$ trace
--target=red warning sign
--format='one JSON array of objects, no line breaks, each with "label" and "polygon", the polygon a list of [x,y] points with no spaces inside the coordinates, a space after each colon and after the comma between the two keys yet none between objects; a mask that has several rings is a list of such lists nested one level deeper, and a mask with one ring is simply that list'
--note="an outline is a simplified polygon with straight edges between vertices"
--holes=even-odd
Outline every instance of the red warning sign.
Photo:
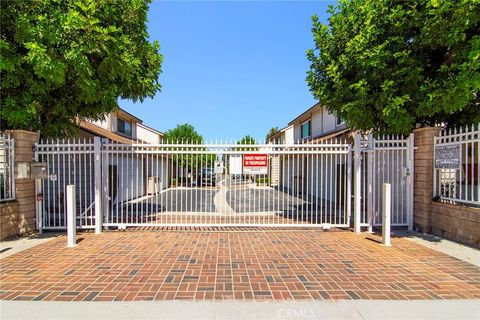
[{"label": "red warning sign", "polygon": [[268,155],[266,154],[245,154],[243,157],[243,173],[246,174],[268,174]]}]

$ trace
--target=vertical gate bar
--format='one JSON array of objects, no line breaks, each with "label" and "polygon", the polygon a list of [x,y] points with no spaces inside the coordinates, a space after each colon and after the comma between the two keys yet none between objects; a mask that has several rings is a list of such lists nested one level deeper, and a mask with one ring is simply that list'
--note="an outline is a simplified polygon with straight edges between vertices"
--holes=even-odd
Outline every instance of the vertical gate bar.
[{"label": "vertical gate bar", "polygon": [[102,168],[101,169],[102,164],[101,151],[101,142],[100,137],[94,137],[94,179],[95,201],[95,233],[98,234],[102,232],[102,222],[101,218],[102,214],[102,197],[101,193],[102,189],[102,176],[101,172]]},{"label": "vertical gate bar", "polygon": [[315,154],[314,158],[315,162],[315,177],[314,175],[315,183],[315,224],[318,224],[318,214],[319,196],[319,173],[320,175],[319,168],[319,163],[318,159],[319,153],[319,149],[317,145],[315,148]]},{"label": "vertical gate bar", "polygon": [[355,183],[354,190],[354,229],[356,234],[360,233],[360,187],[361,189],[360,180],[361,170],[360,165],[361,160],[360,156],[361,146],[361,136],[357,133],[354,138],[354,172],[355,176],[354,183]]},{"label": "vertical gate bar", "polygon": [[175,202],[175,224],[178,224],[178,215],[181,214],[181,203],[180,205],[180,209],[179,211],[178,204],[178,195],[180,186],[179,167],[179,153],[181,149],[178,145],[178,141],[177,139],[176,144],[177,144],[175,156],[175,173],[176,183]]},{"label": "vertical gate bar", "polygon": [[[198,178],[196,179],[199,179],[198,186],[199,184],[199,199],[200,209],[202,213],[202,221],[206,224],[210,216],[208,216],[206,208],[204,208],[203,197],[207,194],[203,188],[203,161],[205,157],[204,153],[200,153],[199,158],[200,156],[200,162]],[[204,147],[200,147],[199,150],[203,152]],[[202,144],[202,141],[198,142]]]},{"label": "vertical gate bar", "polygon": [[[480,201],[480,122],[477,126],[477,134],[476,132],[477,138],[477,197],[476,201]],[[471,138],[475,138],[475,136],[474,136]]]},{"label": "vertical gate bar", "polygon": [[[313,211],[314,213],[313,206],[313,197],[314,191],[313,193],[314,185],[313,186],[315,177],[313,167],[314,169],[313,162],[313,154],[307,155],[310,159],[309,161],[311,170],[312,171],[310,175],[310,223],[313,224]],[[315,150],[313,149],[315,148],[310,148],[311,151]]]},{"label": "vertical gate bar", "polygon": [[[58,188],[57,181],[56,179],[55,181],[53,177],[49,180],[51,181],[52,193],[53,206],[52,210],[53,218],[53,222],[55,227],[61,226],[61,217],[57,209],[59,205]],[[54,145],[53,150],[51,155],[52,167],[52,174],[53,176],[57,174],[58,168],[57,170],[58,164],[54,154],[58,154],[58,145],[56,142],[56,140],[52,140]],[[57,177],[58,179],[58,174]]]},{"label": "vertical gate bar", "polygon": [[[278,188],[279,202],[279,206],[277,211],[276,218],[278,224],[283,224],[285,219],[285,153],[281,152],[278,156],[279,156],[279,183]],[[284,151],[287,149],[286,148],[278,146],[276,146],[276,150],[279,151]]]},{"label": "vertical gate bar", "polygon": [[[75,138],[73,138],[73,144],[71,144],[71,146],[73,154],[73,175],[74,185],[77,186],[77,157],[80,154],[77,154],[77,150],[76,143],[77,142]],[[66,190],[66,185],[64,184],[62,189],[65,190]],[[75,210],[74,214],[76,218],[76,207],[75,205]],[[64,202],[66,206],[66,200],[64,195]],[[66,225],[66,216],[64,219]],[[80,176],[78,179],[79,180],[80,180]],[[61,179],[57,179],[58,181]],[[75,193],[75,197],[76,199],[76,195]],[[74,189],[77,190],[77,188]],[[70,139],[69,142],[70,144]]]},{"label": "vertical gate bar", "polygon": [[[347,184],[346,180],[347,176],[347,162],[346,155],[342,153],[341,158],[341,167],[340,165],[341,171],[340,179],[341,185],[340,189],[341,193],[341,208],[342,224],[346,225],[348,223],[347,220],[346,204],[347,198],[346,186]],[[341,143],[345,144],[345,140]],[[343,151],[343,146],[342,149]]]},{"label": "vertical gate bar", "polygon": [[47,197],[48,197],[46,205],[44,204],[44,207],[46,211],[46,216],[47,221],[44,222],[44,225],[49,227],[51,226],[50,205],[51,201],[50,196],[50,169],[51,165],[50,156],[50,147],[48,143],[48,139],[43,141],[46,145],[45,144],[44,151],[45,149],[46,153],[44,156],[46,160],[47,165],[47,177],[45,182],[44,180],[44,184],[46,181],[47,196],[44,196],[44,203]]},{"label": "vertical gate bar", "polygon": [[[195,153],[194,157],[195,165],[194,173],[195,183],[195,191],[194,196],[195,194],[194,200],[195,210],[198,214],[197,218],[199,223],[203,223],[202,212],[201,208],[199,208],[199,199],[198,192],[199,188],[198,173],[198,157],[199,157],[198,153]],[[200,150],[198,140],[194,148],[195,152]]]},{"label": "vertical gate bar", "polygon": [[351,145],[348,145],[347,167],[348,168],[347,177],[348,175],[347,186],[347,196],[348,194],[347,201],[347,215],[349,224],[350,224],[351,218],[351,214],[352,184],[352,152]]},{"label": "vertical gate bar", "polygon": [[414,135],[415,134],[411,133],[408,138],[407,165],[408,169],[407,184],[406,188],[407,192],[407,222],[409,231],[413,231],[413,200],[414,202],[413,195],[413,190],[414,168]]},{"label": "vertical gate bar", "polygon": [[89,206],[88,195],[87,190],[89,186],[90,178],[90,177],[87,173],[87,157],[89,153],[89,148],[91,147],[87,147],[87,142],[86,138],[83,139],[84,151],[84,165],[83,163],[84,169],[84,175],[85,179],[84,190],[83,189],[84,195],[84,206],[85,224],[89,226],[91,226],[91,225],[88,221],[88,215],[87,211]]},{"label": "vertical gate bar", "polygon": [[373,187],[373,178],[375,173],[373,168],[374,160],[374,144],[373,137],[370,133],[368,136],[368,142],[366,154],[367,156],[367,168],[365,173],[367,182],[367,212],[368,232],[372,233],[373,229],[373,210],[374,210],[373,206],[374,202]]},{"label": "vertical gate bar", "polygon": [[[36,224],[39,234],[43,234],[43,204],[42,206],[43,201],[43,197],[44,197],[42,188],[43,180],[44,179],[36,179],[35,182],[35,193],[36,215]],[[35,143],[34,159],[36,163],[39,163],[39,154],[38,154],[40,147],[39,148],[38,143],[39,142]],[[42,199],[38,199],[38,195],[42,194]],[[10,163],[10,165],[14,163],[11,158]],[[10,152],[9,156],[11,156],[11,152],[12,150],[10,148]],[[9,171],[10,176],[11,175],[11,171]]]},{"label": "vertical gate bar", "polygon": [[[131,178],[133,177],[133,148],[130,144],[130,146],[126,147],[127,153],[126,152],[127,160],[127,170],[126,182],[128,183],[128,187],[127,198],[128,204],[126,209],[127,211],[127,215],[128,219],[126,220],[130,223],[133,223],[134,218],[133,217],[134,213],[133,212],[133,201],[132,203],[133,197],[133,182]],[[122,149],[124,148],[119,148]]]},{"label": "vertical gate bar", "polygon": [[[75,161],[75,153],[71,152],[74,151],[69,138],[67,141],[67,147],[62,147],[62,150],[59,146],[57,150],[61,150],[64,152],[63,163],[64,171],[63,169],[64,175],[63,175],[65,178],[65,151],[68,156],[67,158],[68,160],[68,172],[67,170],[68,178],[68,184],[72,184],[72,176],[75,179],[75,166],[74,168],[74,172],[72,173],[72,162],[71,158],[73,155],[73,161]],[[63,225],[66,226],[66,210],[64,210],[65,212],[63,216]],[[63,182],[63,188],[66,188],[67,183],[66,182],[64,177]],[[59,173],[57,176],[57,181],[59,184],[60,180],[60,175]],[[64,208],[66,207],[66,203],[65,199],[63,199],[64,204]],[[60,214],[58,217],[59,224],[61,220]],[[60,166],[58,166],[58,172],[60,173]],[[60,198],[58,198],[59,205],[60,207]],[[57,146],[59,142],[59,140],[58,139],[57,142]],[[58,159],[60,159],[60,155],[58,155]],[[75,180],[73,181],[73,184],[75,184]],[[64,142],[61,144],[64,145]],[[73,163],[73,165],[75,165],[75,163]]]},{"label": "vertical gate bar", "polygon": [[117,206],[120,206],[119,212],[120,216],[120,224],[124,224],[128,222],[128,211],[125,207],[128,202],[128,187],[125,180],[127,176],[126,174],[127,170],[128,164],[125,163],[128,156],[123,147],[124,146],[120,146],[120,147],[116,149],[117,154],[120,158],[120,165],[121,169],[119,174],[120,182],[121,196],[117,202]]},{"label": "vertical gate bar", "polygon": [[[155,219],[155,223],[158,224],[158,214],[159,216],[158,207],[158,203],[160,194],[162,190],[161,189],[161,184],[159,178],[161,177],[163,178],[162,174],[160,173],[158,165],[159,165],[159,148],[157,147],[155,148],[156,152],[156,166],[154,184],[155,212],[155,216],[154,214]],[[158,185],[158,192],[157,189],[157,183]],[[153,218],[152,216],[152,220],[153,222]],[[153,206],[152,209],[153,211]]]},{"label": "vertical gate bar", "polygon": [[322,152],[320,158],[320,187],[321,191],[320,196],[320,223],[322,224],[326,223],[327,218],[326,220],[325,212],[327,207],[326,198],[325,187],[326,189],[326,174],[324,177],[324,171],[326,167],[327,166],[324,166],[326,154],[325,153],[325,148],[326,147],[322,146]]},{"label": "vertical gate bar", "polygon": [[[433,193],[432,197],[435,197],[437,194],[437,175],[439,171],[435,168],[436,159],[435,154],[435,152],[433,152],[433,164],[434,162],[433,169]],[[433,145],[434,150],[435,150],[437,142],[439,138],[440,137],[434,137],[434,147]],[[460,151],[460,155],[462,152],[462,146],[461,144]],[[442,134],[441,132],[440,134]]]},{"label": "vertical gate bar", "polygon": [[299,215],[303,215],[303,210],[301,210],[301,206],[299,205],[299,201],[303,206],[303,200],[300,199],[301,194],[300,193],[300,185],[301,181],[303,178],[300,174],[300,153],[298,152],[301,152],[302,148],[297,148],[296,161],[296,182],[295,182],[297,202],[297,213],[295,223],[298,224],[299,219]]},{"label": "vertical gate bar", "polygon": [[474,126],[472,123],[471,130],[470,140],[471,142],[471,152],[472,156],[471,165],[471,201],[474,201],[475,197],[474,193],[475,181],[475,174],[474,170],[475,162],[474,157],[475,153],[474,148]]},{"label": "vertical gate bar", "polygon": [[[150,196],[149,194],[150,200],[150,204],[148,209],[149,215],[149,223],[153,224],[154,210],[154,199],[156,195],[156,178],[155,178],[157,173],[154,169],[154,158],[155,154],[157,154],[154,147],[149,147],[150,153],[150,167],[149,176],[151,177],[152,183],[152,188]],[[147,195],[148,193],[148,177],[147,175]]]},{"label": "vertical gate bar", "polygon": [[82,199],[83,201],[82,194],[82,187],[84,187],[83,183],[85,178],[84,175],[82,178],[82,164],[81,157],[83,152],[81,144],[81,140],[79,137],[77,141],[74,140],[74,143],[79,145],[78,149],[78,189],[76,184],[76,191],[78,194],[78,199],[79,207],[75,209],[79,209],[79,214],[78,218],[80,226],[84,226],[84,222],[81,216],[82,212]]},{"label": "vertical gate bar", "polygon": [[[87,193],[90,202],[88,210],[89,218],[89,225],[94,227],[92,215],[92,209],[94,205],[93,195],[94,183],[94,179],[92,179],[93,176],[92,171],[93,165],[92,167],[93,148],[89,146],[88,160],[87,158],[88,166],[89,186]],[[91,139],[87,140],[89,144],[93,144],[92,143]]]}]

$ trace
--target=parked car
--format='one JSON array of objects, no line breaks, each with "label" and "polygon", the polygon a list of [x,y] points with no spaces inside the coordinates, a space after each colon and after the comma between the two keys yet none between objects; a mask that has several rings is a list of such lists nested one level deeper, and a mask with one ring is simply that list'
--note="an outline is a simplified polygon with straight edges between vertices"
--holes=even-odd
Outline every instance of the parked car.
[{"label": "parked car", "polygon": [[202,168],[198,177],[197,180],[200,184],[200,186],[215,186],[216,184],[216,175],[214,171],[214,168]]}]

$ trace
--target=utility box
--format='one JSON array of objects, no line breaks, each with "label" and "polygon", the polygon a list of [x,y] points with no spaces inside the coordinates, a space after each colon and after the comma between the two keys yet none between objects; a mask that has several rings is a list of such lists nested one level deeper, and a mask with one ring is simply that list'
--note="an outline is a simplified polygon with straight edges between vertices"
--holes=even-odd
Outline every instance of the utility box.
[{"label": "utility box", "polygon": [[160,192],[162,188],[161,187],[161,182],[160,177],[156,176],[150,176],[149,178],[148,176],[147,193],[150,194],[156,194]]},{"label": "utility box", "polygon": [[45,179],[47,178],[46,167],[46,163],[31,163],[31,179]]}]

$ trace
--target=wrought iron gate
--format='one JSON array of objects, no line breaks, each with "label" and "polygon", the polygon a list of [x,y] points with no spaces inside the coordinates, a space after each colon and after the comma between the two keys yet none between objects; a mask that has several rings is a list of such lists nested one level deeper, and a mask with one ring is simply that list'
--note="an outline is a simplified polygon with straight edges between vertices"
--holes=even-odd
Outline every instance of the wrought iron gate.
[{"label": "wrought iron gate", "polygon": [[38,161],[46,162],[48,178],[43,181],[37,193],[41,193],[42,228],[47,229],[65,228],[65,189],[67,184],[76,184],[77,196],[77,225],[83,228],[95,228],[96,214],[101,211],[101,225],[105,227],[149,226],[333,226],[346,227],[350,226],[351,198],[351,146],[345,143],[280,145],[200,144],[168,143],[155,145],[142,143],[122,144],[95,138],[95,141],[44,141],[36,146]]},{"label": "wrought iron gate", "polygon": [[48,178],[37,182],[39,229],[66,229],[65,190],[68,184],[76,184],[77,214],[77,226],[84,228],[143,226],[264,226],[347,227],[372,226],[381,223],[381,187],[384,182],[391,182],[393,191],[392,224],[411,226],[413,206],[412,178],[413,170],[413,139],[394,137],[378,139],[368,136],[362,140],[358,134],[355,139],[353,158],[351,144],[331,142],[318,144],[266,144],[254,145],[226,144],[192,144],[180,143],[146,144],[142,143],[122,144],[96,138],[92,140],[46,140],[36,145],[36,161],[46,162]]}]

